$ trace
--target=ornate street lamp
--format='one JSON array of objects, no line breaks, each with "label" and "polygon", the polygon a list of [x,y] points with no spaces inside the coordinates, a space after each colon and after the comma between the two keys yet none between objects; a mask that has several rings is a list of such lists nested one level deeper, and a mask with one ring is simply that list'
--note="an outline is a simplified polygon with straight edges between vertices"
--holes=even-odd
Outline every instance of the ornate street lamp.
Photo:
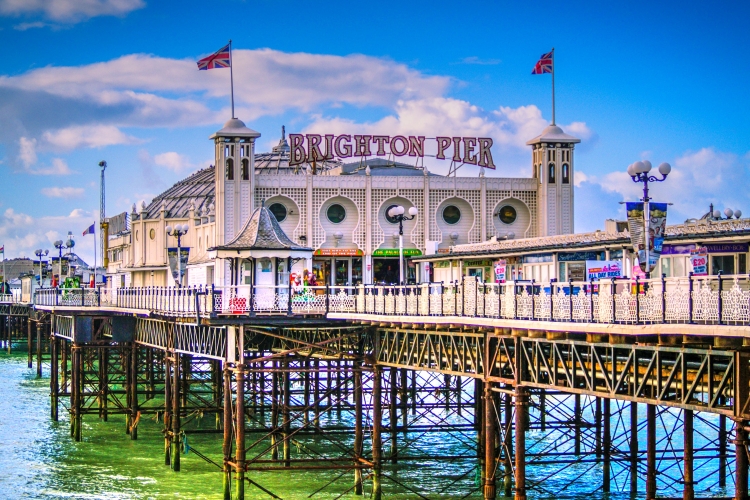
[{"label": "ornate street lamp", "polygon": [[418,213],[418,209],[414,207],[409,208],[408,212],[410,216],[404,215],[405,209],[403,206],[397,205],[390,208],[387,215],[399,224],[399,267],[400,285],[404,284],[403,240],[403,220],[413,220]]},{"label": "ornate street lamp", "polygon": [[47,256],[49,254],[49,250],[36,249],[34,254],[38,257],[40,266],[39,282],[40,288],[43,284],[42,260],[43,256]]},{"label": "ornate street lamp", "polygon": [[650,200],[648,186],[648,182],[661,182],[665,180],[671,171],[671,165],[665,162],[659,165],[658,170],[662,177],[659,178],[654,175],[650,175],[652,165],[649,160],[635,162],[628,166],[627,172],[631,177],[634,182],[643,184],[644,220],[644,230],[645,266],[644,268],[647,278],[650,274],[650,229],[649,225],[650,219],[650,208],[649,204]]},{"label": "ornate street lamp", "polygon": [[54,246],[58,249],[59,253],[59,271],[58,275],[61,280],[62,276],[62,252],[64,248],[66,250],[71,249],[75,246],[75,242],[72,238],[72,234],[70,231],[68,234],[68,238],[64,243],[61,239],[54,242]]},{"label": "ornate street lamp", "polygon": [[187,224],[177,224],[174,228],[170,225],[166,226],[166,232],[168,236],[173,236],[177,238],[177,256],[178,278],[178,282],[179,286],[182,286],[181,252],[181,237],[185,235],[188,231],[189,227]]}]

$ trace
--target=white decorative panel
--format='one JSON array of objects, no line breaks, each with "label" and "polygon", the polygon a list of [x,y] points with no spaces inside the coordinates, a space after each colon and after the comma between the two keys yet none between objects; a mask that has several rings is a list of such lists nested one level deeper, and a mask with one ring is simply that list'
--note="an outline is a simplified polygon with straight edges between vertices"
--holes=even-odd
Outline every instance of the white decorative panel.
[{"label": "white decorative panel", "polygon": [[225,181],[225,201],[224,205],[225,209],[225,225],[224,229],[225,233],[225,239],[224,243],[229,243],[234,238],[235,234],[234,225],[235,221],[234,204],[234,182],[230,181]]},{"label": "white decorative panel", "polygon": [[557,197],[556,188],[550,185],[548,188],[547,212],[548,222],[548,226],[547,230],[549,236],[556,235],[558,234],[557,229],[557,214],[556,205]]}]

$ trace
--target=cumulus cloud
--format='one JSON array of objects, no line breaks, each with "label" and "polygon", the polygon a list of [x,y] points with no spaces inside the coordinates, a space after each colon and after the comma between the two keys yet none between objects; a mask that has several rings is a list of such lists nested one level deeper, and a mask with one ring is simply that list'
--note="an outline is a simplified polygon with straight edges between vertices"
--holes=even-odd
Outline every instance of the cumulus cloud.
[{"label": "cumulus cloud", "polygon": [[[18,212],[12,208],[8,208],[0,214],[0,241],[4,242],[8,258],[24,256],[34,258],[34,250],[39,248],[53,250],[52,244],[55,240],[64,239],[68,231],[72,231],[74,235],[79,234],[96,219],[94,213],[80,209],[75,209],[66,215],[34,217],[22,212]],[[93,250],[83,245],[76,245],[76,252],[88,261],[93,261]]]},{"label": "cumulus cloud", "polygon": [[[104,62],[78,66],[51,66],[35,69],[16,76],[0,76],[0,141],[17,144],[20,137],[65,149],[138,142],[120,130],[127,127],[190,127],[221,123],[228,116],[229,92],[227,71],[198,72],[195,62],[200,55],[186,59],[172,59],[136,53]],[[355,54],[344,56],[281,52],[269,49],[234,51],[236,103],[239,115],[246,121],[291,110],[306,112],[343,105],[392,108],[402,101],[427,99],[443,95],[452,81],[448,77],[426,75],[403,64],[387,59]]]},{"label": "cumulus cloud", "polygon": [[176,152],[166,152],[154,156],[153,160],[156,165],[178,173],[185,170],[192,168],[193,166],[189,159],[187,157]]},{"label": "cumulus cloud", "polygon": [[37,166],[38,157],[36,152],[37,146],[37,140],[21,137],[18,142],[18,159],[25,173],[36,175],[68,175],[72,173],[64,159],[58,158],[52,158],[50,166],[44,167]]},{"label": "cumulus cloud", "polygon": [[137,144],[143,141],[135,137],[129,136],[116,127],[111,125],[88,125],[84,126],[75,126],[44,132],[43,137],[44,141],[53,147],[64,150],[70,150],[80,148],[100,148],[113,145],[132,144]]},{"label": "cumulus cloud", "polygon": [[[396,103],[394,113],[374,122],[362,123],[337,117],[327,117],[319,116],[306,128],[305,133],[361,134],[404,135],[424,135],[428,137],[445,136],[490,137],[494,142],[493,153],[510,152],[515,154],[528,151],[527,141],[539,135],[548,123],[542,116],[540,109],[533,105],[516,107],[501,107],[492,111],[487,111],[467,101],[446,97],[434,97],[436,98],[401,100]],[[589,137],[592,133],[584,123],[576,122],[570,125],[561,125],[565,132],[575,129],[575,135]],[[434,154],[436,145],[431,141],[425,144],[429,154]],[[500,164],[500,156],[495,156],[495,163]]]},{"label": "cumulus cloud", "polygon": [[[670,210],[674,215],[669,218],[675,222],[700,217],[708,211],[709,204],[713,203],[716,208],[726,208],[739,209],[746,213],[750,212],[750,207],[747,206],[748,198],[744,188],[750,183],[750,158],[732,153],[719,151],[711,147],[706,147],[696,151],[687,151],[672,161],[672,171],[665,182],[650,183],[650,195],[654,200],[674,203]],[[587,176],[585,181],[599,185],[604,192],[618,194],[623,200],[632,201],[639,199],[642,195],[642,185],[634,183],[625,171],[615,171],[599,176]],[[576,186],[579,172],[575,171]]]},{"label": "cumulus cloud", "polygon": [[85,192],[84,188],[68,187],[52,187],[48,188],[43,188],[41,191],[45,196],[53,198],[61,198],[65,199],[78,198],[83,196]]},{"label": "cumulus cloud", "polygon": [[146,5],[143,0],[0,0],[0,14],[13,16],[30,15],[40,15],[47,19],[59,22],[69,23],[82,21],[96,16],[123,16],[134,10],[142,8]]}]

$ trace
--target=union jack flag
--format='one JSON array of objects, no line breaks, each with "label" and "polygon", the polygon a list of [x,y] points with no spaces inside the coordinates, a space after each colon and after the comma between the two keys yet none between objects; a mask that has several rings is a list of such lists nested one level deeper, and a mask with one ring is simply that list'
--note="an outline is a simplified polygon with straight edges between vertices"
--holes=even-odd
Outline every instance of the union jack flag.
[{"label": "union jack flag", "polygon": [[532,71],[532,74],[536,74],[553,73],[553,52],[555,51],[551,51],[542,55]]},{"label": "union jack flag", "polygon": [[231,60],[230,45],[228,44],[213,54],[198,61],[197,64],[199,70],[204,70],[231,67]]}]

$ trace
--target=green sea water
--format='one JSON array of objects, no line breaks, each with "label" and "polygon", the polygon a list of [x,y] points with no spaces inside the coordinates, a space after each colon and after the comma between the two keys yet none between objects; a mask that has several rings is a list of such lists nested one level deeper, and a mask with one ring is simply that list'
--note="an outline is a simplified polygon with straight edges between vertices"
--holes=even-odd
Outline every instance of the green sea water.
[{"label": "green sea water", "polygon": [[[222,474],[218,468],[191,453],[182,456],[180,473],[164,465],[162,424],[145,415],[139,425],[138,440],[132,441],[125,431],[124,416],[111,415],[106,423],[92,415],[84,416],[83,441],[76,443],[70,438],[68,413],[61,402],[59,423],[51,422],[49,401],[49,377],[36,378],[36,370],[27,368],[26,353],[0,354],[0,499],[156,499],[177,498],[222,499]],[[425,498],[481,498],[476,470],[476,459],[470,457],[438,461],[426,459],[385,466],[384,497],[390,499]],[[613,465],[614,483],[621,492],[608,495],[601,494],[601,466],[589,463],[556,465],[542,458],[526,470],[530,483],[536,484],[528,497],[581,499],[629,498],[624,460]],[[278,471],[270,472],[249,472],[251,478],[283,499],[304,499],[369,498],[371,483],[367,481],[364,498],[356,496],[349,490],[353,483],[353,472],[340,470]],[[705,447],[705,460],[696,463],[697,489],[703,497],[730,495],[733,488],[730,456],[727,488],[717,488],[713,445],[715,416],[708,415],[706,421],[696,420],[696,447]],[[408,440],[413,442],[409,454],[471,455],[474,437],[470,431],[455,433],[449,438],[445,434],[409,433]],[[560,433],[531,431],[527,435],[527,446],[551,454],[570,445],[570,439]],[[189,434],[189,445],[221,464],[221,434]],[[665,475],[660,477],[660,491],[677,497],[681,486],[665,479],[670,470],[680,476],[678,460],[665,466]],[[659,444],[681,440],[681,434],[665,413],[664,432],[659,432]],[[266,499],[271,497],[252,485],[246,485],[246,499]],[[323,450],[330,445],[315,437],[307,437],[307,445]],[[206,416],[200,426],[205,429],[213,428],[214,416]],[[420,422],[427,425],[440,423],[439,413]],[[613,435],[621,434],[620,420],[613,420]],[[388,436],[383,434],[385,452],[388,447]],[[352,436],[344,435],[338,439],[348,442]],[[323,418],[336,419],[335,413]],[[646,438],[641,430],[639,440]],[[498,483],[498,495],[503,491]],[[675,458],[679,456],[677,444]]]}]

